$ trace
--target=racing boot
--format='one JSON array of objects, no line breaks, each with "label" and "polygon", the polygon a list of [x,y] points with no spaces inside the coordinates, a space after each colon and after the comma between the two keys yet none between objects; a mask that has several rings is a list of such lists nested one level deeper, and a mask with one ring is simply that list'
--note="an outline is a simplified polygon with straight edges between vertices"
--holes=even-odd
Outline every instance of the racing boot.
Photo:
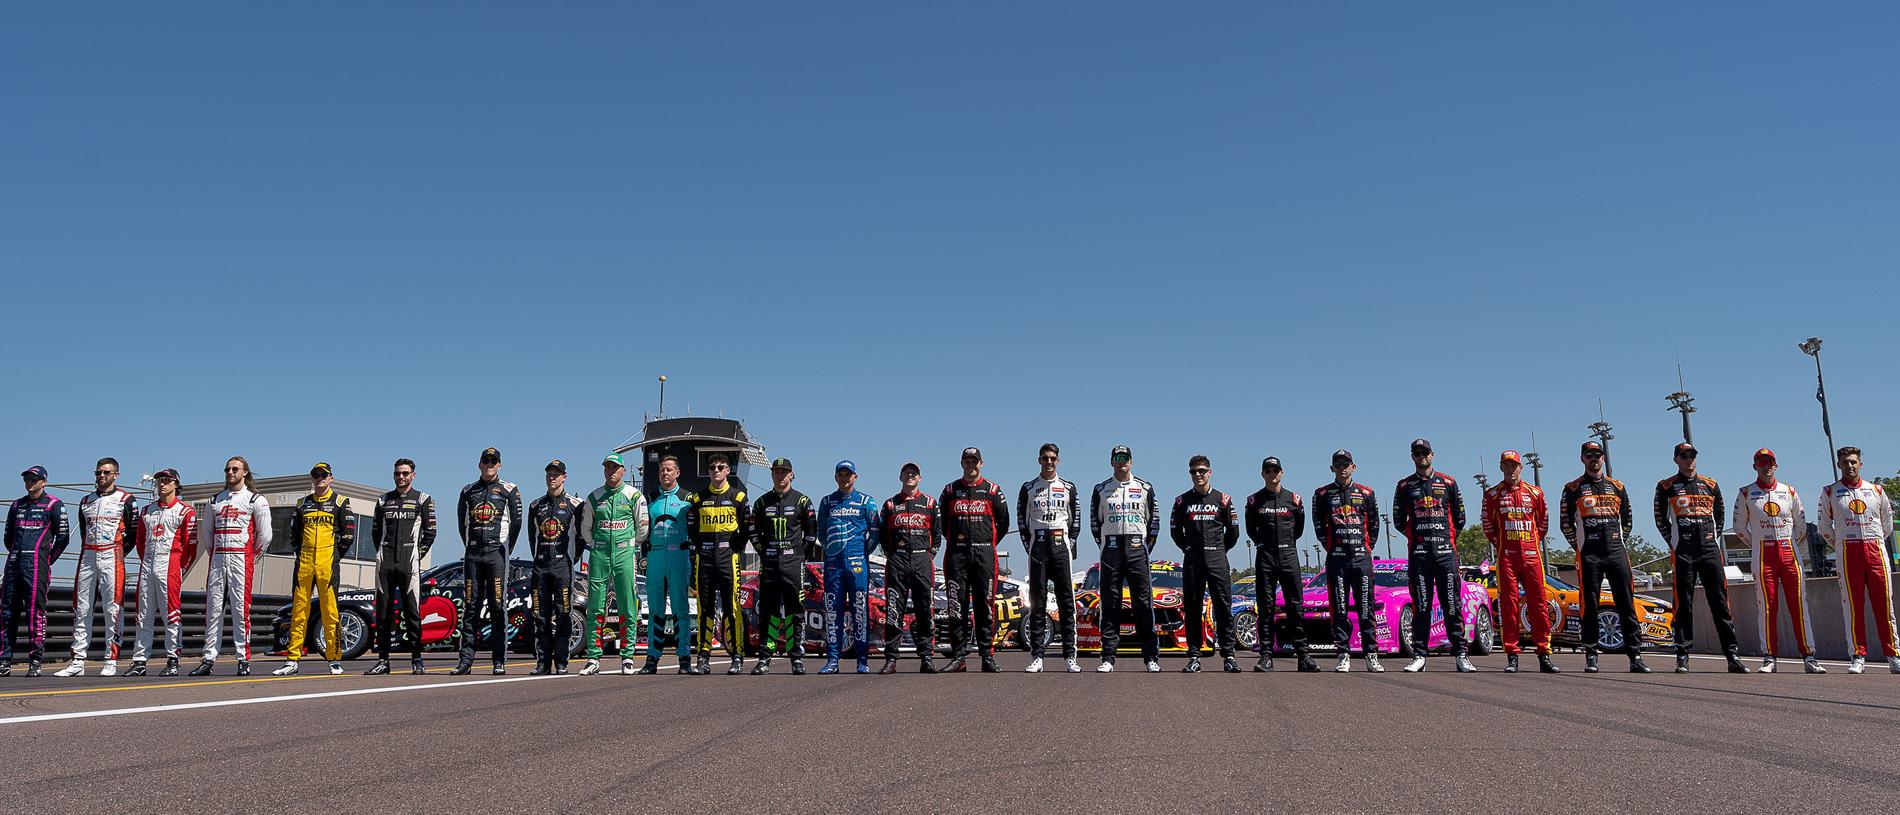
[{"label": "racing boot", "polygon": [[624,657],[621,662],[620,673],[623,675],[635,675],[636,669],[633,660]]},{"label": "racing boot", "polygon": [[825,663],[820,669],[818,673],[822,675],[833,675],[839,673],[840,663],[839,658],[834,656],[828,656]]},{"label": "racing boot", "polygon": [[450,671],[450,675],[455,676],[461,676],[470,674],[472,670],[472,661],[460,661],[454,669]]},{"label": "racing boot", "polygon": [[1367,670],[1374,673],[1383,673],[1384,669],[1380,662],[1378,653],[1369,653],[1366,656]]},{"label": "racing boot", "polygon": [[1888,657],[1888,666],[1891,674],[1900,674],[1900,656],[1895,656],[1893,657]]},{"label": "racing boot", "polygon": [[1776,672],[1776,658],[1772,656],[1768,656],[1763,658],[1762,662],[1757,671],[1765,674],[1771,674]]},{"label": "racing boot", "polygon": [[888,655],[878,673],[881,675],[897,673],[898,668],[897,659]]},{"label": "racing boot", "polygon": [[422,675],[426,672],[423,659],[419,657],[413,657],[411,661],[411,675]]},{"label": "racing boot", "polygon": [[331,661],[328,665],[329,673],[332,675],[341,675],[343,672],[342,662]]},{"label": "racing boot", "polygon": [[751,675],[764,675],[770,671],[771,657],[762,657],[755,662],[754,666],[750,672]]},{"label": "racing boot", "polygon": [[1274,668],[1272,658],[1269,653],[1263,652],[1252,668],[1253,672],[1273,672]]},{"label": "racing boot", "polygon": [[1514,673],[1518,672],[1519,664],[1519,655],[1515,653],[1507,655],[1506,665],[1503,670],[1507,673]]},{"label": "racing boot", "polygon": [[1226,673],[1237,673],[1241,671],[1234,656],[1223,656],[1222,670]]},{"label": "racing boot", "polygon": [[1349,653],[1342,651],[1338,656],[1334,671],[1340,673],[1346,673],[1351,671],[1351,658]]},{"label": "racing boot", "polygon": [[1320,670],[1318,664],[1313,660],[1309,654],[1302,652],[1297,655],[1297,670],[1300,672],[1317,672]]},{"label": "racing boot", "polygon": [[251,672],[249,660],[241,659],[237,661],[236,676],[249,676]]},{"label": "racing boot", "polygon": [[38,678],[42,676],[42,663],[38,660],[30,660],[28,664],[28,668],[26,673],[26,677],[31,678]]},{"label": "racing boot", "polygon": [[1676,653],[1674,672],[1680,674],[1689,673],[1689,657],[1686,652]]},{"label": "racing boot", "polygon": [[1849,674],[1858,675],[1864,672],[1865,668],[1865,656],[1857,655],[1851,658],[1850,663],[1847,669]]},{"label": "racing boot", "polygon": [[206,676],[211,674],[215,664],[209,660],[202,660],[201,663],[189,672],[189,676],[195,677]]},{"label": "racing boot", "polygon": [[1425,668],[1426,662],[1426,658],[1421,655],[1413,657],[1410,663],[1402,669],[1407,673],[1415,673],[1420,672]]},{"label": "racing boot", "polygon": [[[793,657],[791,660],[791,666],[792,674],[801,676],[806,674],[806,669],[801,657]],[[926,658],[926,665],[928,665],[928,658]]]},{"label": "racing boot", "polygon": [[1552,674],[1561,673],[1561,669],[1556,666],[1548,654],[1538,654],[1539,670],[1541,673]]},{"label": "racing boot", "polygon": [[1459,654],[1455,656],[1455,666],[1457,671],[1461,673],[1470,673],[1478,671],[1465,654]]},{"label": "racing boot", "polygon": [[989,653],[984,653],[981,657],[981,672],[986,673],[998,673],[1000,668],[994,659],[993,654]]},{"label": "racing boot", "polygon": [[930,653],[926,652],[921,655],[921,661],[919,673],[932,674],[939,673],[933,657]]},{"label": "racing boot", "polygon": [[369,676],[386,675],[390,673],[390,665],[387,659],[378,659],[371,667],[364,672],[364,675]]},{"label": "racing boot", "polygon": [[82,661],[71,661],[69,665],[54,674],[56,677],[65,678],[83,676],[85,673],[85,663]]},{"label": "racing boot", "polygon": [[698,668],[694,665],[692,661],[687,659],[681,659],[676,666],[676,675],[700,675]]},{"label": "racing boot", "polygon": [[645,675],[655,675],[659,667],[659,661],[657,657],[649,656],[638,671],[638,674]]},{"label": "racing boot", "polygon": [[529,675],[533,676],[550,674],[552,670],[551,664],[548,662],[537,660]]},{"label": "racing boot", "polygon": [[117,662],[113,660],[108,660],[103,665],[99,675],[103,677],[112,677],[118,674]]},{"label": "racing boot", "polygon": [[0,664],[0,677],[7,677],[11,675],[13,667],[12,663],[9,661],[3,664]]},{"label": "racing boot", "polygon": [[860,655],[856,661],[856,674],[869,674],[868,660],[868,656]]},{"label": "racing boot", "polygon": [[743,658],[734,655],[731,660],[728,668],[726,672],[727,675],[738,675],[743,672],[744,662]]},{"label": "racing boot", "polygon": [[142,677],[147,675],[147,669],[145,660],[136,660],[128,670],[125,676],[132,677]]},{"label": "racing boot", "polygon": [[1144,660],[1144,665],[1147,673],[1158,673],[1161,669],[1158,659],[1151,659],[1153,658]]},{"label": "racing boot", "polygon": [[703,654],[696,658],[694,668],[690,673],[692,675],[709,675],[711,671],[710,658]]},{"label": "racing boot", "polygon": [[497,661],[492,663],[491,671],[491,675],[499,676],[506,674],[506,668],[505,663]]},{"label": "racing boot", "polygon": [[1043,669],[1043,658],[1039,656],[1032,658],[1031,662],[1025,667],[1024,672],[1029,673],[1040,673]]},{"label": "racing boot", "polygon": [[1728,673],[1735,674],[1747,674],[1751,671],[1744,665],[1743,665],[1736,654],[1731,653],[1726,655],[1727,669]]},{"label": "racing boot", "polygon": [[599,660],[589,658],[579,672],[579,676],[591,676],[600,673],[600,665]]},{"label": "racing boot", "polygon": [[1185,665],[1180,671],[1184,673],[1197,673],[1201,671],[1200,659],[1198,654],[1190,654]]},{"label": "racing boot", "polygon": [[1807,674],[1823,674],[1827,673],[1826,668],[1821,665],[1816,657],[1811,656],[1804,658],[1804,668]]},{"label": "racing boot", "polygon": [[1068,657],[1065,661],[1065,673],[1078,673],[1081,671],[1076,658],[1072,657]]},{"label": "racing boot", "polygon": [[1651,669],[1644,662],[1640,653],[1633,652],[1629,654],[1629,672],[1633,673],[1646,674],[1651,673]]},{"label": "racing boot", "polygon": [[967,654],[960,651],[954,654],[950,662],[942,671],[946,673],[959,673],[967,671]]},{"label": "racing boot", "polygon": [[1115,658],[1111,656],[1103,658],[1095,670],[1101,673],[1113,672],[1115,669]]},{"label": "racing boot", "polygon": [[177,657],[167,657],[165,668],[161,671],[160,676],[174,676],[178,675],[179,661]]},{"label": "racing boot", "polygon": [[282,666],[273,672],[273,676],[293,676],[299,674],[299,663],[296,661],[288,661]]},{"label": "racing boot", "polygon": [[1584,669],[1586,673],[1596,673],[1600,670],[1598,653],[1592,650],[1585,653],[1585,667]]}]

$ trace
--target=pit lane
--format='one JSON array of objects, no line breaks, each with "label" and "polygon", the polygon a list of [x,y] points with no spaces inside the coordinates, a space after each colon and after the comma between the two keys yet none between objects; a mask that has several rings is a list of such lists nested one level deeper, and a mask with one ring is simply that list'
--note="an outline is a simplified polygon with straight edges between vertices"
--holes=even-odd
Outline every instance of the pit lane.
[{"label": "pit lane", "polygon": [[[1020,674],[1027,655],[1008,651],[1003,674],[922,675],[859,676],[773,676],[527,678],[521,662],[502,683],[485,674],[446,677],[451,662],[432,658],[430,675],[363,677],[356,662],[344,676],[254,677],[158,678],[0,679],[0,732],[14,744],[4,777],[25,795],[110,810],[159,789],[170,806],[222,812],[311,806],[456,811],[587,806],[642,811],[983,809],[1086,811],[1195,807],[1338,811],[1536,807],[1538,812],[1641,808],[1843,809],[1868,805],[1900,788],[1892,757],[1900,743],[1900,678],[1883,671],[1849,677],[1838,663],[1828,675],[1729,676],[1717,660],[1696,659],[1691,675],[1623,673],[1621,658],[1605,659],[1606,673],[1585,676],[1579,656],[1561,655],[1565,675],[1502,674],[1502,656],[1481,658],[1479,675],[1451,674],[1449,659],[1435,659],[1425,675],[1348,673],[1277,674],[1182,674],[1174,657],[1154,676],[1126,657],[1115,674]],[[109,713],[83,718],[8,721],[20,716]]]}]

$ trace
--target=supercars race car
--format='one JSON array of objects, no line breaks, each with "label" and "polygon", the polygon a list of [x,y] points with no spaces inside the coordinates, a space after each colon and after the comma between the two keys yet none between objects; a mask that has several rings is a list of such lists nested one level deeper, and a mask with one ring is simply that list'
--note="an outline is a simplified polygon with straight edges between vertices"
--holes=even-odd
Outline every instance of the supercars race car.
[{"label": "supercars race car", "polygon": [[[999,578],[994,601],[996,624],[995,645],[1026,647],[1026,585],[1010,578]],[[807,654],[823,654],[825,607],[822,564],[808,561],[805,565],[803,619],[800,628]],[[874,556],[868,574],[869,639],[871,649],[879,654],[884,651],[887,616],[885,569],[881,558]],[[762,630],[757,612],[758,572],[745,571],[741,587],[741,604],[746,623],[748,654],[759,655]],[[933,630],[938,650],[947,653],[948,604],[944,581],[939,572],[935,577],[932,595]],[[910,635],[911,615],[905,614],[899,641],[894,646],[900,651],[915,651],[916,644]],[[855,656],[855,647],[847,645],[842,656]]]},{"label": "supercars race car", "polygon": [[[1184,605],[1185,583],[1181,564],[1175,561],[1151,560],[1150,565],[1153,622],[1160,651],[1186,651],[1188,643]],[[1078,650],[1099,652],[1101,648],[1101,588],[1100,567],[1099,563],[1089,567],[1076,593],[1076,622]],[[1253,598],[1235,593],[1231,607],[1238,650],[1253,650],[1258,644],[1256,621],[1258,610]],[[1126,619],[1120,623],[1119,651],[1139,651],[1139,645],[1134,638],[1136,621]],[[1216,634],[1210,598],[1204,602],[1204,650],[1214,651]],[[1124,614],[1128,608],[1128,589],[1122,588]]]},{"label": "supercars race car", "polygon": [[[419,577],[420,593],[418,606],[424,650],[452,650],[459,647],[458,631],[466,592],[462,561],[458,560],[428,569]],[[375,646],[375,590],[361,589],[337,592],[342,659],[356,660]],[[511,652],[534,653],[534,620],[531,611],[532,561],[518,559],[510,561],[506,592],[507,604],[508,648]],[[585,619],[586,583],[584,565],[575,578],[569,653],[580,654],[587,635],[603,636],[603,644],[609,651],[618,650],[619,612],[606,611],[590,626]],[[286,604],[275,610],[272,627],[273,640],[272,653],[284,653],[288,647],[292,605]],[[312,613],[305,652],[321,655],[325,648],[325,636],[316,614]],[[392,651],[408,652],[410,640],[405,631],[392,638]],[[638,617],[636,640],[644,646],[645,614]],[[675,628],[670,615],[662,637],[670,637]],[[636,581],[636,593],[643,593],[643,577]],[[477,636],[487,637],[486,623]],[[610,594],[608,609],[616,608]]]},{"label": "supercars race car", "polygon": [[[1374,640],[1381,653],[1412,655],[1411,632],[1417,622],[1409,591],[1407,563],[1402,560],[1373,560]],[[1471,655],[1488,655],[1494,647],[1493,614],[1486,589],[1474,581],[1460,581],[1463,620]],[[1317,651],[1333,647],[1329,596],[1325,572],[1311,575],[1305,585],[1302,612],[1308,640]],[[1443,610],[1434,602],[1429,622],[1428,646],[1434,650],[1450,644],[1444,629]],[[1348,614],[1352,642],[1355,648],[1360,640],[1355,609]],[[1275,631],[1279,631],[1278,618],[1284,611],[1277,611]]]},{"label": "supercars race car", "polygon": [[[1552,644],[1573,647],[1582,647],[1582,628],[1581,589],[1546,572],[1544,577],[1546,601],[1551,626]],[[1638,594],[1635,598],[1640,636],[1646,645],[1665,646],[1672,644],[1673,605],[1665,600]],[[1598,612],[1600,649],[1613,653],[1621,650],[1624,646],[1619,614],[1610,591],[1601,588]],[[1496,573],[1491,563],[1486,563],[1474,569],[1476,581],[1485,586],[1494,619],[1500,619]],[[1528,617],[1521,607],[1517,627],[1521,642],[1528,641],[1531,631]]]}]

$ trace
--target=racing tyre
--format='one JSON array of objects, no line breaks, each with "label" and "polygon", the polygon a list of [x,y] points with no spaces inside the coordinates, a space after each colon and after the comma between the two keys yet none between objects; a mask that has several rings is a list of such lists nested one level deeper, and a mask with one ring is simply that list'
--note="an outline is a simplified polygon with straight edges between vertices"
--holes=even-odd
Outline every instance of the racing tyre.
[{"label": "racing tyre", "polygon": [[1259,646],[1259,641],[1257,625],[1258,617],[1256,612],[1244,611],[1233,616],[1232,621],[1235,636],[1237,652],[1254,652]]},{"label": "racing tyre", "polygon": [[1626,646],[1621,629],[1619,612],[1613,610],[1604,610],[1598,612],[1599,634],[1599,646],[1602,651],[1608,653],[1621,653]]},{"label": "racing tyre", "polygon": [[[369,622],[360,612],[352,608],[339,608],[339,625],[341,657],[344,661],[356,660],[370,649]],[[320,655],[327,651],[327,644],[322,625],[313,625],[311,636],[313,644],[310,653]],[[313,623],[317,615],[312,615]]]},{"label": "racing tyre", "polygon": [[1399,613],[1397,624],[1394,628],[1394,634],[1398,640],[1397,646],[1399,655],[1408,658],[1415,656],[1411,645],[1412,639],[1412,631],[1415,620],[1414,608],[1410,605],[1405,605]]},{"label": "racing tyre", "polygon": [[579,657],[583,655],[586,649],[586,639],[591,628],[583,611],[576,609],[570,609],[570,634],[567,645],[570,658]]},{"label": "racing tyre", "polygon": [[1474,617],[1470,627],[1468,642],[1468,653],[1473,656],[1486,656],[1492,653],[1494,647],[1493,642],[1494,633],[1491,613],[1489,609],[1481,606]]}]

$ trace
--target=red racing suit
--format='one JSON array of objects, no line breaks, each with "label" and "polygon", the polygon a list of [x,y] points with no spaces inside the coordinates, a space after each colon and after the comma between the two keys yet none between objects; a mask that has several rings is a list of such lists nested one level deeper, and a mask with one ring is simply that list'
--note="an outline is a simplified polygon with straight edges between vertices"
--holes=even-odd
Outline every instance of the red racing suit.
[{"label": "red racing suit", "polygon": [[134,662],[143,662],[149,657],[155,634],[155,617],[164,619],[166,658],[178,659],[183,640],[181,596],[183,574],[195,560],[196,512],[190,503],[175,498],[169,505],[157,502],[149,503],[140,511],[135,540],[141,563],[137,599],[137,637],[133,653]]},{"label": "red racing suit", "polygon": [[1541,548],[1550,528],[1546,497],[1539,487],[1519,481],[1502,483],[1485,491],[1480,520],[1485,536],[1496,547],[1498,555],[1497,573],[1500,610],[1499,624],[1505,627],[1502,639],[1506,655],[1520,652],[1519,619],[1528,618],[1536,653],[1543,655],[1551,654],[1550,620]]},{"label": "red racing suit", "polygon": [[1778,607],[1786,600],[1799,655],[1805,658],[1815,655],[1810,635],[1811,627],[1803,586],[1804,573],[1798,540],[1806,534],[1805,510],[1794,488],[1787,484],[1750,482],[1739,490],[1731,515],[1734,530],[1749,546],[1755,557],[1755,583],[1759,597],[1761,640],[1764,655],[1771,658],[1778,655]]},{"label": "red racing suit", "polygon": [[1865,625],[1865,608],[1871,604],[1884,657],[1898,656],[1888,565],[1891,561],[1885,542],[1893,529],[1893,512],[1891,502],[1880,486],[1864,480],[1850,484],[1838,481],[1823,489],[1818,528],[1838,553],[1843,601],[1849,625],[1849,638],[1854,656],[1866,656],[1866,643],[1861,636]]}]

